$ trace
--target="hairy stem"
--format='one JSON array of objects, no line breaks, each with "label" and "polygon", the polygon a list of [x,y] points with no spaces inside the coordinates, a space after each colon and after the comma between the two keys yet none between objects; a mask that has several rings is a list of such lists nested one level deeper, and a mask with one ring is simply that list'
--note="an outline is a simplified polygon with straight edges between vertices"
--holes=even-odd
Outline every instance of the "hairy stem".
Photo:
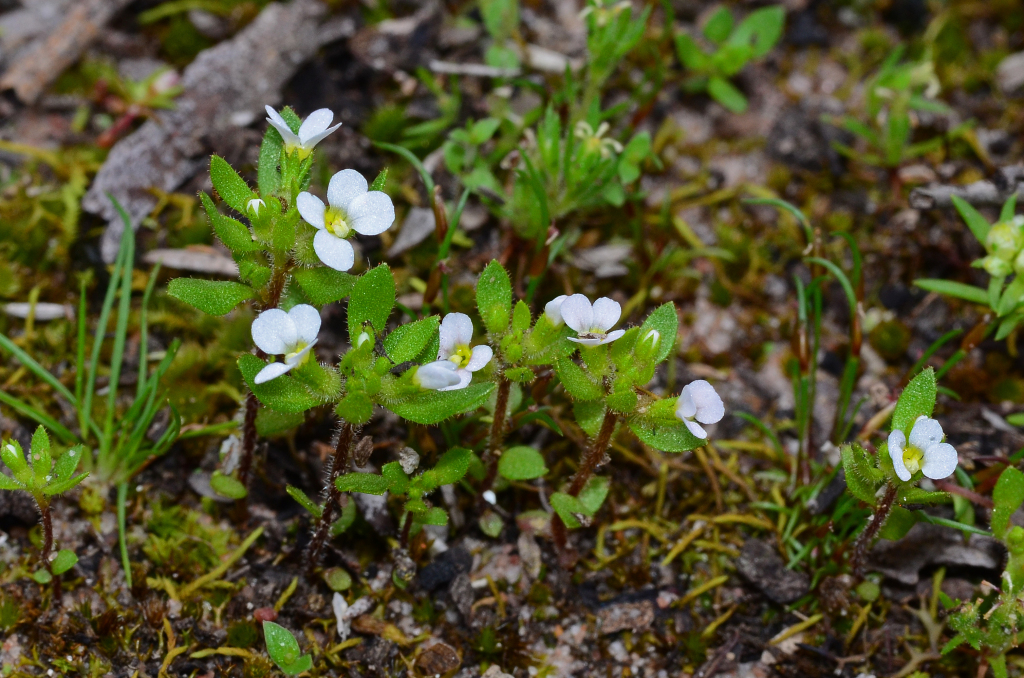
[{"label": "hairy stem", "polygon": [[[609,409],[605,414],[600,430],[582,459],[580,466],[567,492],[570,496],[577,497],[590,479],[596,469],[600,464],[609,445],[617,422],[617,414]],[[575,564],[576,556],[568,547],[567,540],[567,529],[559,515],[555,513],[552,519],[552,534],[560,560],[563,566],[570,567]]]},{"label": "hairy stem", "polygon": [[241,484],[248,489],[250,479],[253,457],[257,438],[256,421],[258,410],[258,401],[253,392],[249,391],[246,396],[243,429],[243,436],[241,457],[238,469],[238,479]]},{"label": "hairy stem", "polygon": [[864,575],[864,569],[867,553],[878,533],[884,525],[891,511],[898,493],[897,487],[890,483],[887,487],[885,494],[877,506],[867,525],[858,537],[854,545],[851,566],[854,576],[861,580]]},{"label": "hairy stem", "polygon": [[325,503],[307,552],[307,566],[310,571],[316,568],[323,547],[329,535],[333,521],[335,510],[339,505],[341,494],[336,485],[337,478],[346,473],[349,462],[349,455],[354,437],[354,427],[345,421],[341,428],[328,474],[324,493],[325,497]]},{"label": "hairy stem", "polygon": [[487,449],[485,454],[484,461],[487,470],[486,475],[480,487],[480,497],[486,491],[491,489],[496,478],[498,470],[498,464],[501,454],[501,448],[507,423],[506,419],[511,382],[502,375],[499,380],[496,398],[496,404]]},{"label": "hairy stem", "polygon": [[412,513],[406,512],[400,539],[400,545],[402,549],[408,549],[409,539],[413,520]]},{"label": "hairy stem", "polygon": [[44,568],[52,574],[53,595],[53,599],[56,605],[60,606],[62,594],[61,576],[53,575],[51,560],[51,554],[53,550],[53,528],[52,515],[49,502],[43,497],[36,497],[36,501],[40,512],[43,531],[43,543],[41,552],[41,556]]}]

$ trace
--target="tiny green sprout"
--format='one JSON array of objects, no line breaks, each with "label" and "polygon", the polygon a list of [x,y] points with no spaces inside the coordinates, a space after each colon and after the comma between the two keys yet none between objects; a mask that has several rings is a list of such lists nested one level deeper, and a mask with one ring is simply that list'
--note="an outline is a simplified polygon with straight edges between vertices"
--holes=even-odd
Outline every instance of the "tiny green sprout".
[{"label": "tiny green sprout", "polygon": [[312,668],[312,657],[308,654],[302,654],[299,644],[293,634],[283,627],[273,622],[265,621],[263,627],[267,649],[270,657],[282,672],[289,676],[298,675]]},{"label": "tiny green sprout", "polygon": [[60,583],[59,577],[77,563],[77,557],[71,550],[61,550],[53,555],[53,526],[50,502],[52,497],[70,490],[87,477],[87,473],[74,475],[86,448],[80,444],[53,458],[49,436],[41,425],[32,436],[28,462],[17,440],[0,441],[0,459],[12,473],[12,477],[0,472],[0,489],[12,491],[24,491],[32,496],[40,512],[43,534],[43,543],[41,553],[42,568],[32,576],[40,584],[54,582],[55,599],[59,599]]}]

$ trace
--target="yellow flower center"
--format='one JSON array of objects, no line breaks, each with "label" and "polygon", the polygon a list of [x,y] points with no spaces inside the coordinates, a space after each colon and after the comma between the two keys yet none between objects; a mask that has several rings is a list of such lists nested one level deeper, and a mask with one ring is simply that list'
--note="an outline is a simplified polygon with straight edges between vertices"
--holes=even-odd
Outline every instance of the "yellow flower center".
[{"label": "yellow flower center", "polygon": [[922,451],[915,447],[909,446],[904,450],[903,457],[903,461],[906,468],[912,475],[919,471],[922,465],[924,455]]},{"label": "yellow flower center", "polygon": [[[300,340],[295,346],[293,351],[285,355],[285,362],[290,365],[306,347],[306,343]],[[307,352],[298,363],[300,365],[304,363],[309,359],[311,352]]]},{"label": "yellow flower center", "polygon": [[347,216],[341,210],[332,207],[327,209],[325,213],[325,227],[327,231],[340,238],[347,238],[352,230],[345,220]]},{"label": "yellow flower center", "polygon": [[466,367],[472,356],[471,348],[467,345],[459,345],[448,359],[458,368]]},{"label": "yellow flower center", "polygon": [[288,155],[295,155],[300,160],[304,160],[311,154],[312,150],[297,144],[285,144],[285,150]]}]

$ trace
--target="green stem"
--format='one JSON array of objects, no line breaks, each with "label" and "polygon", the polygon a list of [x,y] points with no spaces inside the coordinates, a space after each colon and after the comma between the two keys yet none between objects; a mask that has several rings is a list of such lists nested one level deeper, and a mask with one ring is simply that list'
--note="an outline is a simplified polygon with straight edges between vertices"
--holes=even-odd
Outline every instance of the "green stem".
[{"label": "green stem", "polygon": [[122,566],[125,573],[127,587],[132,588],[132,581],[131,570],[126,539],[126,503],[128,488],[127,482],[122,482],[117,487],[117,518],[119,537],[119,544],[122,562]]}]

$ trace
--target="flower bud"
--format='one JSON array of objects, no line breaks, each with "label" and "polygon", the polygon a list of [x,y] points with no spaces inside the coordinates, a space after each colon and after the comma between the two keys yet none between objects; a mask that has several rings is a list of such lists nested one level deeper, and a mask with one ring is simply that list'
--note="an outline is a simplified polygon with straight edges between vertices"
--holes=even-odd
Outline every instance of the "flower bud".
[{"label": "flower bud", "polygon": [[432,390],[439,390],[459,383],[460,379],[456,371],[456,366],[450,360],[438,360],[419,367],[412,377],[413,383],[425,389]]},{"label": "flower bud", "polygon": [[1013,272],[1013,266],[1007,261],[990,254],[979,261],[980,266],[993,277],[1004,277]]},{"label": "flower bud", "polygon": [[257,217],[259,216],[260,208],[265,207],[265,204],[263,200],[259,198],[253,198],[247,202],[247,208]]},{"label": "flower bud", "polygon": [[356,347],[363,345],[367,341],[371,339],[370,335],[364,331],[359,334],[356,341]]},{"label": "flower bud", "polygon": [[991,228],[986,239],[985,245],[990,255],[1006,261],[1012,261],[1024,245],[1024,238],[1017,220],[999,222]]}]

